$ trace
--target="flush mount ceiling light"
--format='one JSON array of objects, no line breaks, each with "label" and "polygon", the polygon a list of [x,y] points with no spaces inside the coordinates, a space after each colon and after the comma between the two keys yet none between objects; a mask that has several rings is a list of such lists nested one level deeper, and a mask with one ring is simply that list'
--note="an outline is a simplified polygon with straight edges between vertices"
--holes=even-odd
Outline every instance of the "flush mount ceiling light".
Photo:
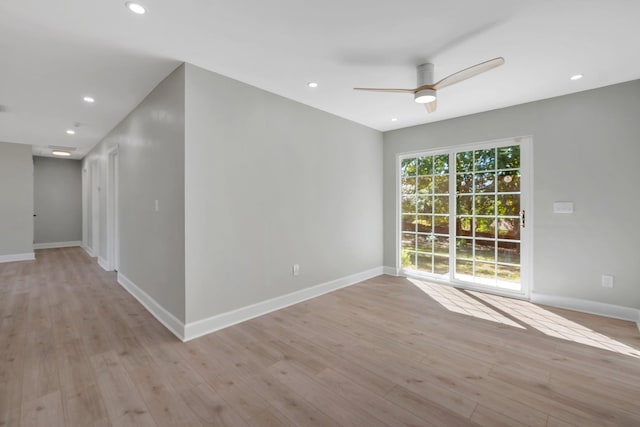
[{"label": "flush mount ceiling light", "polygon": [[139,4],[134,2],[126,2],[125,5],[131,12],[141,15],[146,13],[146,8]]},{"label": "flush mount ceiling light", "polygon": [[94,103],[95,101],[94,97],[86,96],[82,99],[86,102],[89,103]]},{"label": "flush mount ceiling light", "polygon": [[51,152],[53,153],[51,154],[58,156],[67,157],[71,156],[71,153],[66,151],[59,150],[55,150]]},{"label": "flush mount ceiling light", "polygon": [[394,118],[396,117],[392,118],[391,119],[392,122],[397,122],[398,120],[398,118]]},{"label": "flush mount ceiling light", "polygon": [[73,130],[70,129],[65,132],[70,135],[74,135],[76,132]]},{"label": "flush mount ceiling light", "polygon": [[584,77],[583,76],[582,74],[577,74],[572,76],[571,75],[570,80],[574,81],[577,80],[578,80]]},{"label": "flush mount ceiling light", "polygon": [[436,100],[436,94],[435,90],[431,89],[425,89],[415,93],[414,99],[416,103],[424,104],[429,103],[430,103]]},{"label": "flush mount ceiling light", "polygon": [[312,88],[316,88],[318,87],[318,83],[314,82],[310,82],[306,85],[308,85],[308,87]]}]

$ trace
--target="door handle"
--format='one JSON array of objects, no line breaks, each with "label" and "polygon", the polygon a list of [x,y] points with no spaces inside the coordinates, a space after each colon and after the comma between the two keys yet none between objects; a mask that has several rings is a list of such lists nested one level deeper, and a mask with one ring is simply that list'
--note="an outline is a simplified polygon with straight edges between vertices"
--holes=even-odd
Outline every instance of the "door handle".
[{"label": "door handle", "polygon": [[521,227],[524,228],[525,228],[526,222],[526,214],[525,210],[522,210],[521,213]]}]

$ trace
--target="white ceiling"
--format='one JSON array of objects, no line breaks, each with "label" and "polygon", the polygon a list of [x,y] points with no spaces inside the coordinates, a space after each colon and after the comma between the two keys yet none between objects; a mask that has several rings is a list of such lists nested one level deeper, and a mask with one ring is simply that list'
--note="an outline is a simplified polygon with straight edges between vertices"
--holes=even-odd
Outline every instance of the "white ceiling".
[{"label": "white ceiling", "polygon": [[[503,107],[640,78],[640,24],[640,0],[440,0],[325,0],[318,2],[295,0],[139,0],[150,11],[144,16],[133,15],[124,7],[124,0],[95,1],[79,0],[21,0],[0,2],[0,141],[33,144],[35,154],[48,155],[51,145],[77,147],[73,157],[80,158],[146,96],[152,88],[184,60],[188,62],[362,124],[384,131]],[[415,87],[415,65],[433,61],[436,79],[495,56],[504,56],[506,65],[439,92],[438,111],[428,116],[422,106],[413,102],[411,95],[356,92],[351,87]],[[94,96],[96,103],[91,106],[81,101],[84,95]],[[585,78],[574,82],[568,79],[572,74],[583,73]],[[306,86],[311,80],[320,83],[315,90]],[[67,128],[78,131],[72,136],[65,134]]]}]

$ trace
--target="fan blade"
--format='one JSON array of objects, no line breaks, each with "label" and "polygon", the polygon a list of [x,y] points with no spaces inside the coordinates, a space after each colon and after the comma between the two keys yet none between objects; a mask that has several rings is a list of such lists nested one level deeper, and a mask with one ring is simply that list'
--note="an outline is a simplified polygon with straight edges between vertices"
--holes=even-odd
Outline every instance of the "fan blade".
[{"label": "fan blade", "polygon": [[433,85],[434,89],[438,90],[443,88],[460,82],[497,67],[504,64],[505,60],[501,56],[475,65],[450,75],[442,79]]},{"label": "fan blade", "polygon": [[354,88],[354,90],[367,91],[385,92],[392,93],[409,93],[413,94],[417,90],[413,89],[395,89],[375,88]]},{"label": "fan blade", "polygon": [[437,107],[437,99],[429,103],[425,103],[424,105],[428,113],[432,113],[436,111]]}]

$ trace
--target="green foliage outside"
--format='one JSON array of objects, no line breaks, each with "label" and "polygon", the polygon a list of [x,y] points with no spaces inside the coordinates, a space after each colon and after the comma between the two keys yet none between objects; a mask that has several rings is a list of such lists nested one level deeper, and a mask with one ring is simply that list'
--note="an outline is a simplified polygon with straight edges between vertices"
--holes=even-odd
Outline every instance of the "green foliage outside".
[{"label": "green foliage outside", "polygon": [[[482,277],[497,277],[501,280],[519,281],[519,267],[495,264],[501,262],[519,264],[520,208],[520,146],[511,146],[456,153],[456,234],[465,238],[457,239],[456,244],[458,257],[477,260],[475,274]],[[424,235],[414,234],[412,238],[403,238],[402,267],[434,272],[444,271],[445,257],[437,254],[448,255],[449,238],[437,234],[448,235],[449,191],[449,154],[404,159],[401,163],[402,195],[402,231],[408,233],[429,233]],[[472,274],[473,263],[459,259],[456,264],[458,273]],[[500,242],[497,248],[494,240],[473,240],[474,233],[476,238],[496,239],[515,239],[514,243]],[[448,257],[446,261],[448,271]]]}]

